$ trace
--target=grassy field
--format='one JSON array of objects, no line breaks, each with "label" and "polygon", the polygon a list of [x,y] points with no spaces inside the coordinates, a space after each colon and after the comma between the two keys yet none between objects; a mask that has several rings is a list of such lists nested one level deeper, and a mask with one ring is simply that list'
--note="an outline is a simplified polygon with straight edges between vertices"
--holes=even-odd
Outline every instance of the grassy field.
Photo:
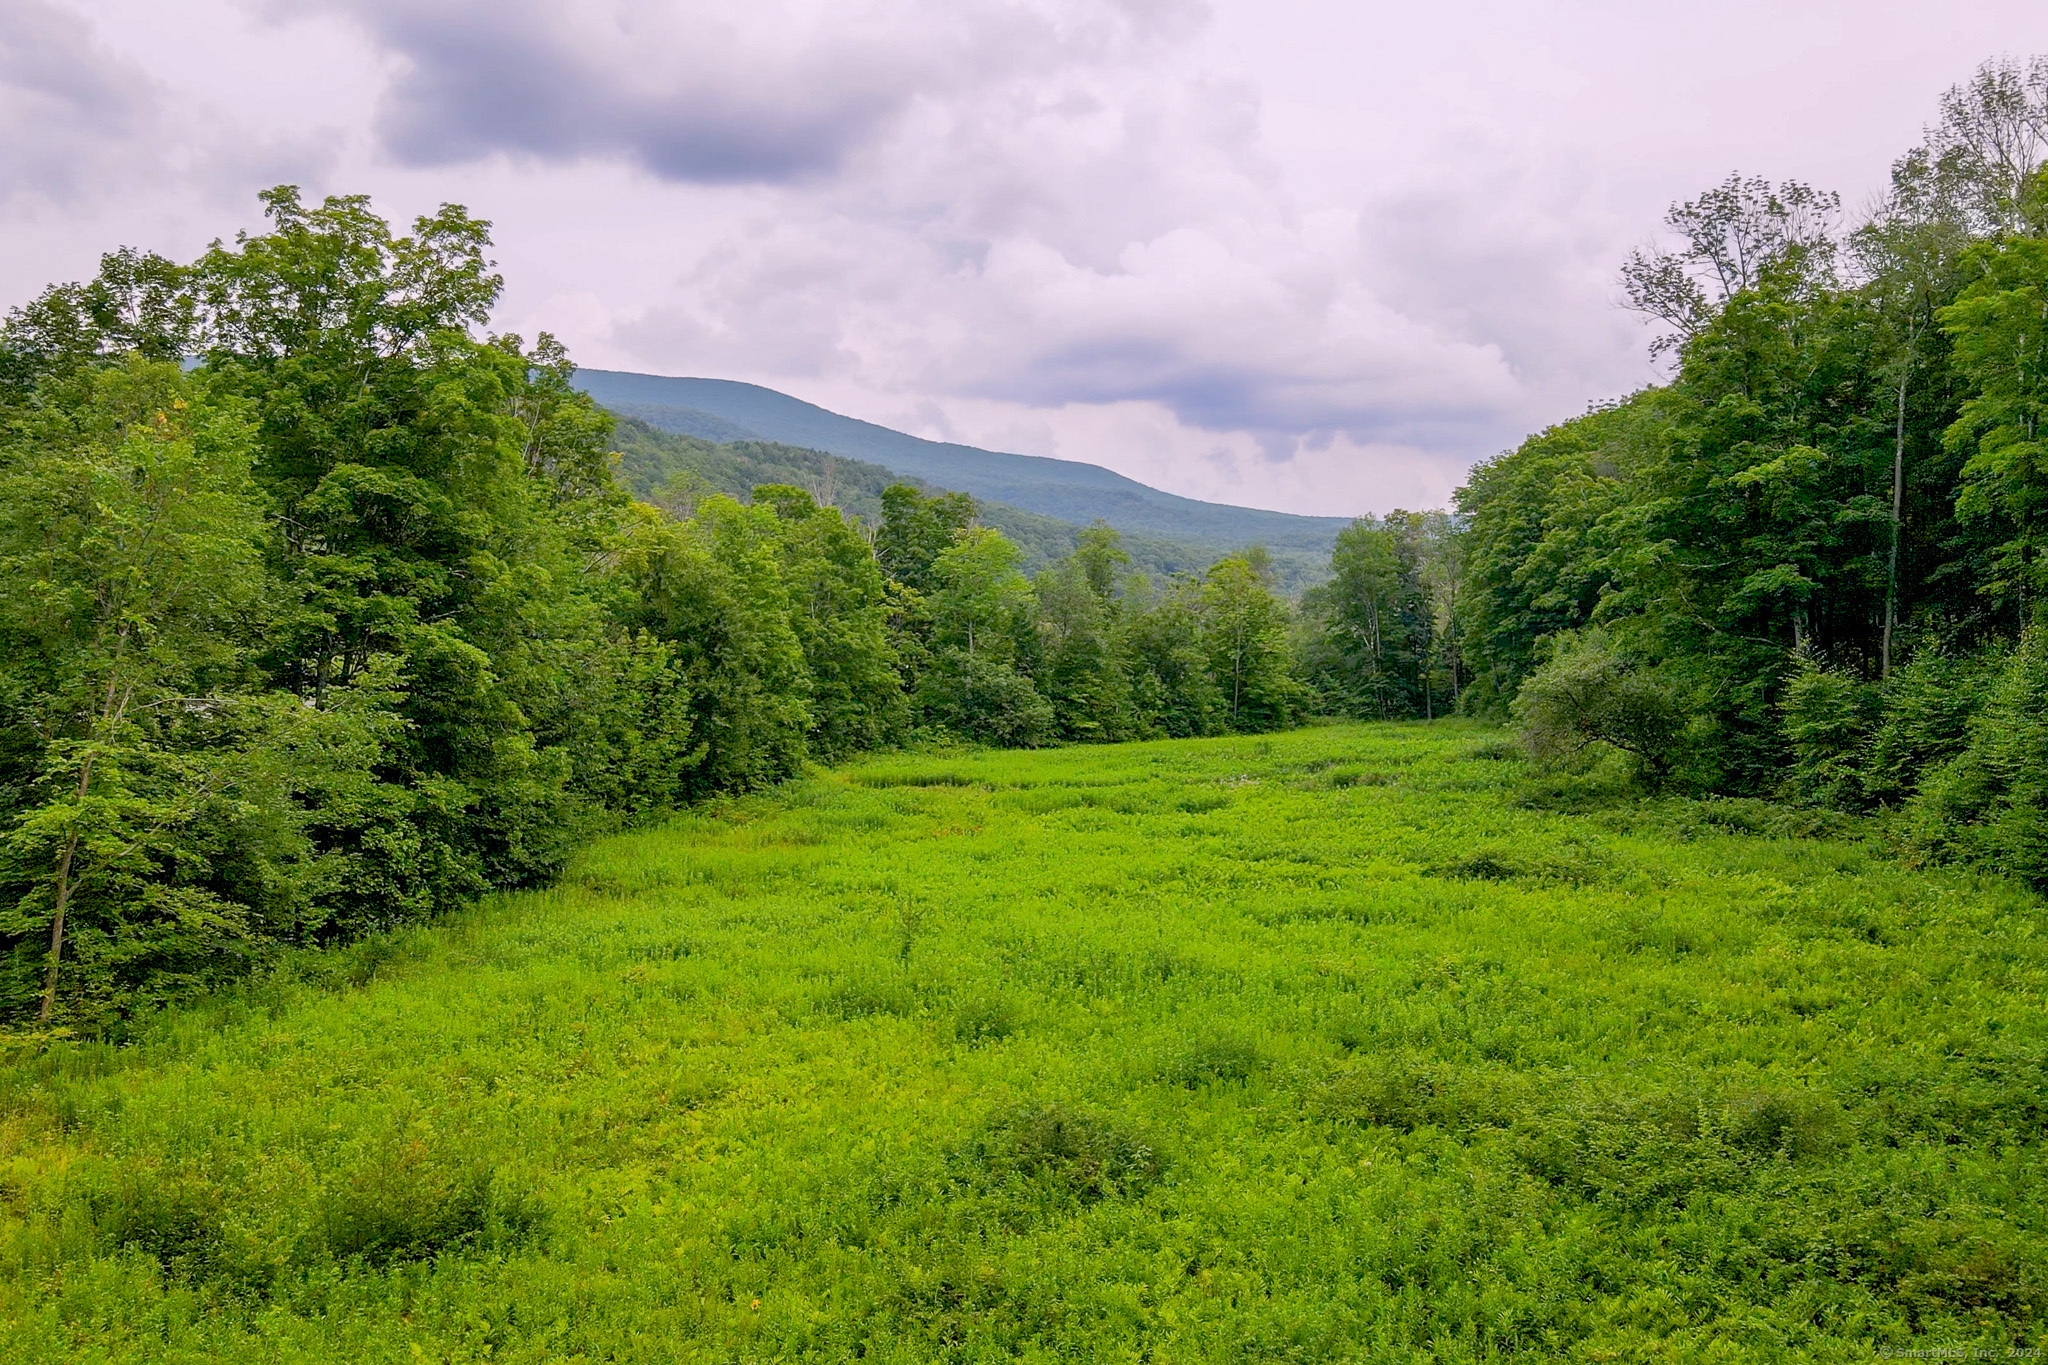
[{"label": "grassy field", "polygon": [[1868,1361],[1881,1349],[2039,1347],[2047,1310],[2048,936],[2041,902],[1992,879],[1902,869],[1875,847],[1751,803],[1611,802],[1566,814],[1484,730],[1442,724],[1309,729],[1284,736],[1015,753],[885,757],[591,847],[553,891],[504,897],[437,927],[300,959],[245,991],[158,1020],[136,1044],[23,1050],[0,1073],[0,1352],[34,1360],[1192,1361],[1530,1358]]}]

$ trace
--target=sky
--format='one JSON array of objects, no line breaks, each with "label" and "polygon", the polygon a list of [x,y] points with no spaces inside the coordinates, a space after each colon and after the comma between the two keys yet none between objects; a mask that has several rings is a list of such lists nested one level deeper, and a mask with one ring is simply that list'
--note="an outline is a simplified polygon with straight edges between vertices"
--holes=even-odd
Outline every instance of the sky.
[{"label": "sky", "polygon": [[93,271],[100,252],[128,244],[182,259],[260,223],[259,189],[294,182],[311,196],[364,192],[397,223],[452,201],[491,221],[506,289],[493,329],[558,335],[586,366],[745,380],[921,436],[1092,462],[1189,497],[1339,516],[1445,504],[1470,467],[1547,425],[1656,380],[1645,323],[1622,308],[1615,275],[1630,249],[1656,245],[1664,209],[1737,171],[1837,190],[1852,213],[1870,202],[1950,87],[1988,58],[2048,52],[2048,7],[2037,0],[1789,0],[1380,3],[1376,0],[163,0],[0,0],[0,307]]}]

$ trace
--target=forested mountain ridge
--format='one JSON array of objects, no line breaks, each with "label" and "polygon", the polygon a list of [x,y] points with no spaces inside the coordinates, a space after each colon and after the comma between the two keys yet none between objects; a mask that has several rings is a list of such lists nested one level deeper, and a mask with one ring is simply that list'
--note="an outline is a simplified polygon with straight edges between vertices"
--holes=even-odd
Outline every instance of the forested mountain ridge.
[{"label": "forested mountain ridge", "polygon": [[[747,501],[756,486],[785,483],[805,489],[822,505],[838,508],[868,527],[880,526],[884,515],[882,494],[892,484],[907,483],[923,492],[941,494],[952,490],[901,476],[877,464],[741,435],[715,418],[702,424],[706,430],[726,432],[720,439],[671,432],[629,415],[620,415],[610,443],[620,457],[619,474],[628,489],[643,500],[684,510],[706,492],[719,492]],[[978,519],[1011,539],[1023,553],[1022,566],[1032,574],[1075,552],[1082,527],[1063,520],[976,498]],[[1199,573],[1227,551],[1172,538],[1129,534],[1121,538],[1133,571],[1158,577]],[[1328,553],[1317,559],[1270,554],[1276,588],[1294,594],[1328,576]]]},{"label": "forested mountain ridge", "polygon": [[760,386],[716,379],[669,377],[580,368],[574,382],[607,408],[668,431],[721,442],[751,437],[867,461],[934,486],[964,491],[980,499],[1082,526],[1099,519],[1127,535],[1185,542],[1190,557],[1204,561],[1254,545],[1263,546],[1277,563],[1290,566],[1289,578],[1312,579],[1325,571],[1332,541],[1350,518],[1305,516],[1205,502],[1166,493],[1095,465],[1061,459],[1000,453],[958,444],[931,441],[844,416]]}]

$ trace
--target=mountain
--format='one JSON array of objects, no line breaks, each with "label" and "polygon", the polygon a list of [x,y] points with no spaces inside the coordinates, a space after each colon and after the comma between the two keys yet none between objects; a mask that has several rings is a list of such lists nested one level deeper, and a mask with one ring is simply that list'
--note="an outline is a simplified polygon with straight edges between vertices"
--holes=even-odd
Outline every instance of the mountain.
[{"label": "mountain", "polygon": [[731,381],[583,369],[575,382],[603,406],[659,429],[720,444],[756,440],[819,451],[875,464],[939,487],[965,491],[980,499],[1078,525],[1101,519],[1123,532],[1177,543],[1197,557],[1214,558],[1259,543],[1296,576],[1322,576],[1336,532],[1350,521],[1345,517],[1311,517],[1204,502],[1166,493],[1089,463],[996,452],[920,438],[835,413],[765,387]]},{"label": "mountain", "polygon": [[[797,486],[873,526],[882,518],[881,492],[892,483],[907,481],[931,488],[924,480],[900,474],[878,464],[749,437],[722,441],[658,428],[628,413],[619,413],[612,446],[620,455],[620,474],[629,491],[644,500],[680,511],[713,491],[744,499],[759,485],[779,483]],[[977,499],[983,523],[1000,530],[1023,550],[1025,569],[1034,573],[1075,550],[1078,524],[983,499]],[[1126,532],[1123,543],[1134,570],[1156,578],[1203,571],[1218,555],[1180,540]],[[1291,593],[1320,580],[1314,565],[1276,561],[1279,587]],[[706,414],[701,428],[729,435],[732,426]]]}]

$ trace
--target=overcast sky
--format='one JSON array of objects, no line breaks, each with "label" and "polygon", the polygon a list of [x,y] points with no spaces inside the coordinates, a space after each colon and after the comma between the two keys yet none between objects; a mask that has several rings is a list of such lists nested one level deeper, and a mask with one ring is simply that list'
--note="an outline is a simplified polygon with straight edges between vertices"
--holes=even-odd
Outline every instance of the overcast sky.
[{"label": "overcast sky", "polygon": [[255,191],[288,180],[315,194],[365,192],[401,221],[450,199],[493,221],[506,288],[498,329],[554,332],[589,366],[749,380],[918,435],[1095,462],[1189,496],[1340,515],[1443,503],[1473,461],[1652,377],[1641,323],[1614,305],[1620,259],[1655,235],[1663,208],[1734,171],[1808,181],[1863,204],[1932,114],[1938,95],[1989,56],[2048,52],[2048,5],[2036,0],[1515,3],[1280,0],[49,0],[0,0],[0,303],[18,305],[50,281],[90,275],[100,251],[128,243],[183,258],[258,221]]}]

